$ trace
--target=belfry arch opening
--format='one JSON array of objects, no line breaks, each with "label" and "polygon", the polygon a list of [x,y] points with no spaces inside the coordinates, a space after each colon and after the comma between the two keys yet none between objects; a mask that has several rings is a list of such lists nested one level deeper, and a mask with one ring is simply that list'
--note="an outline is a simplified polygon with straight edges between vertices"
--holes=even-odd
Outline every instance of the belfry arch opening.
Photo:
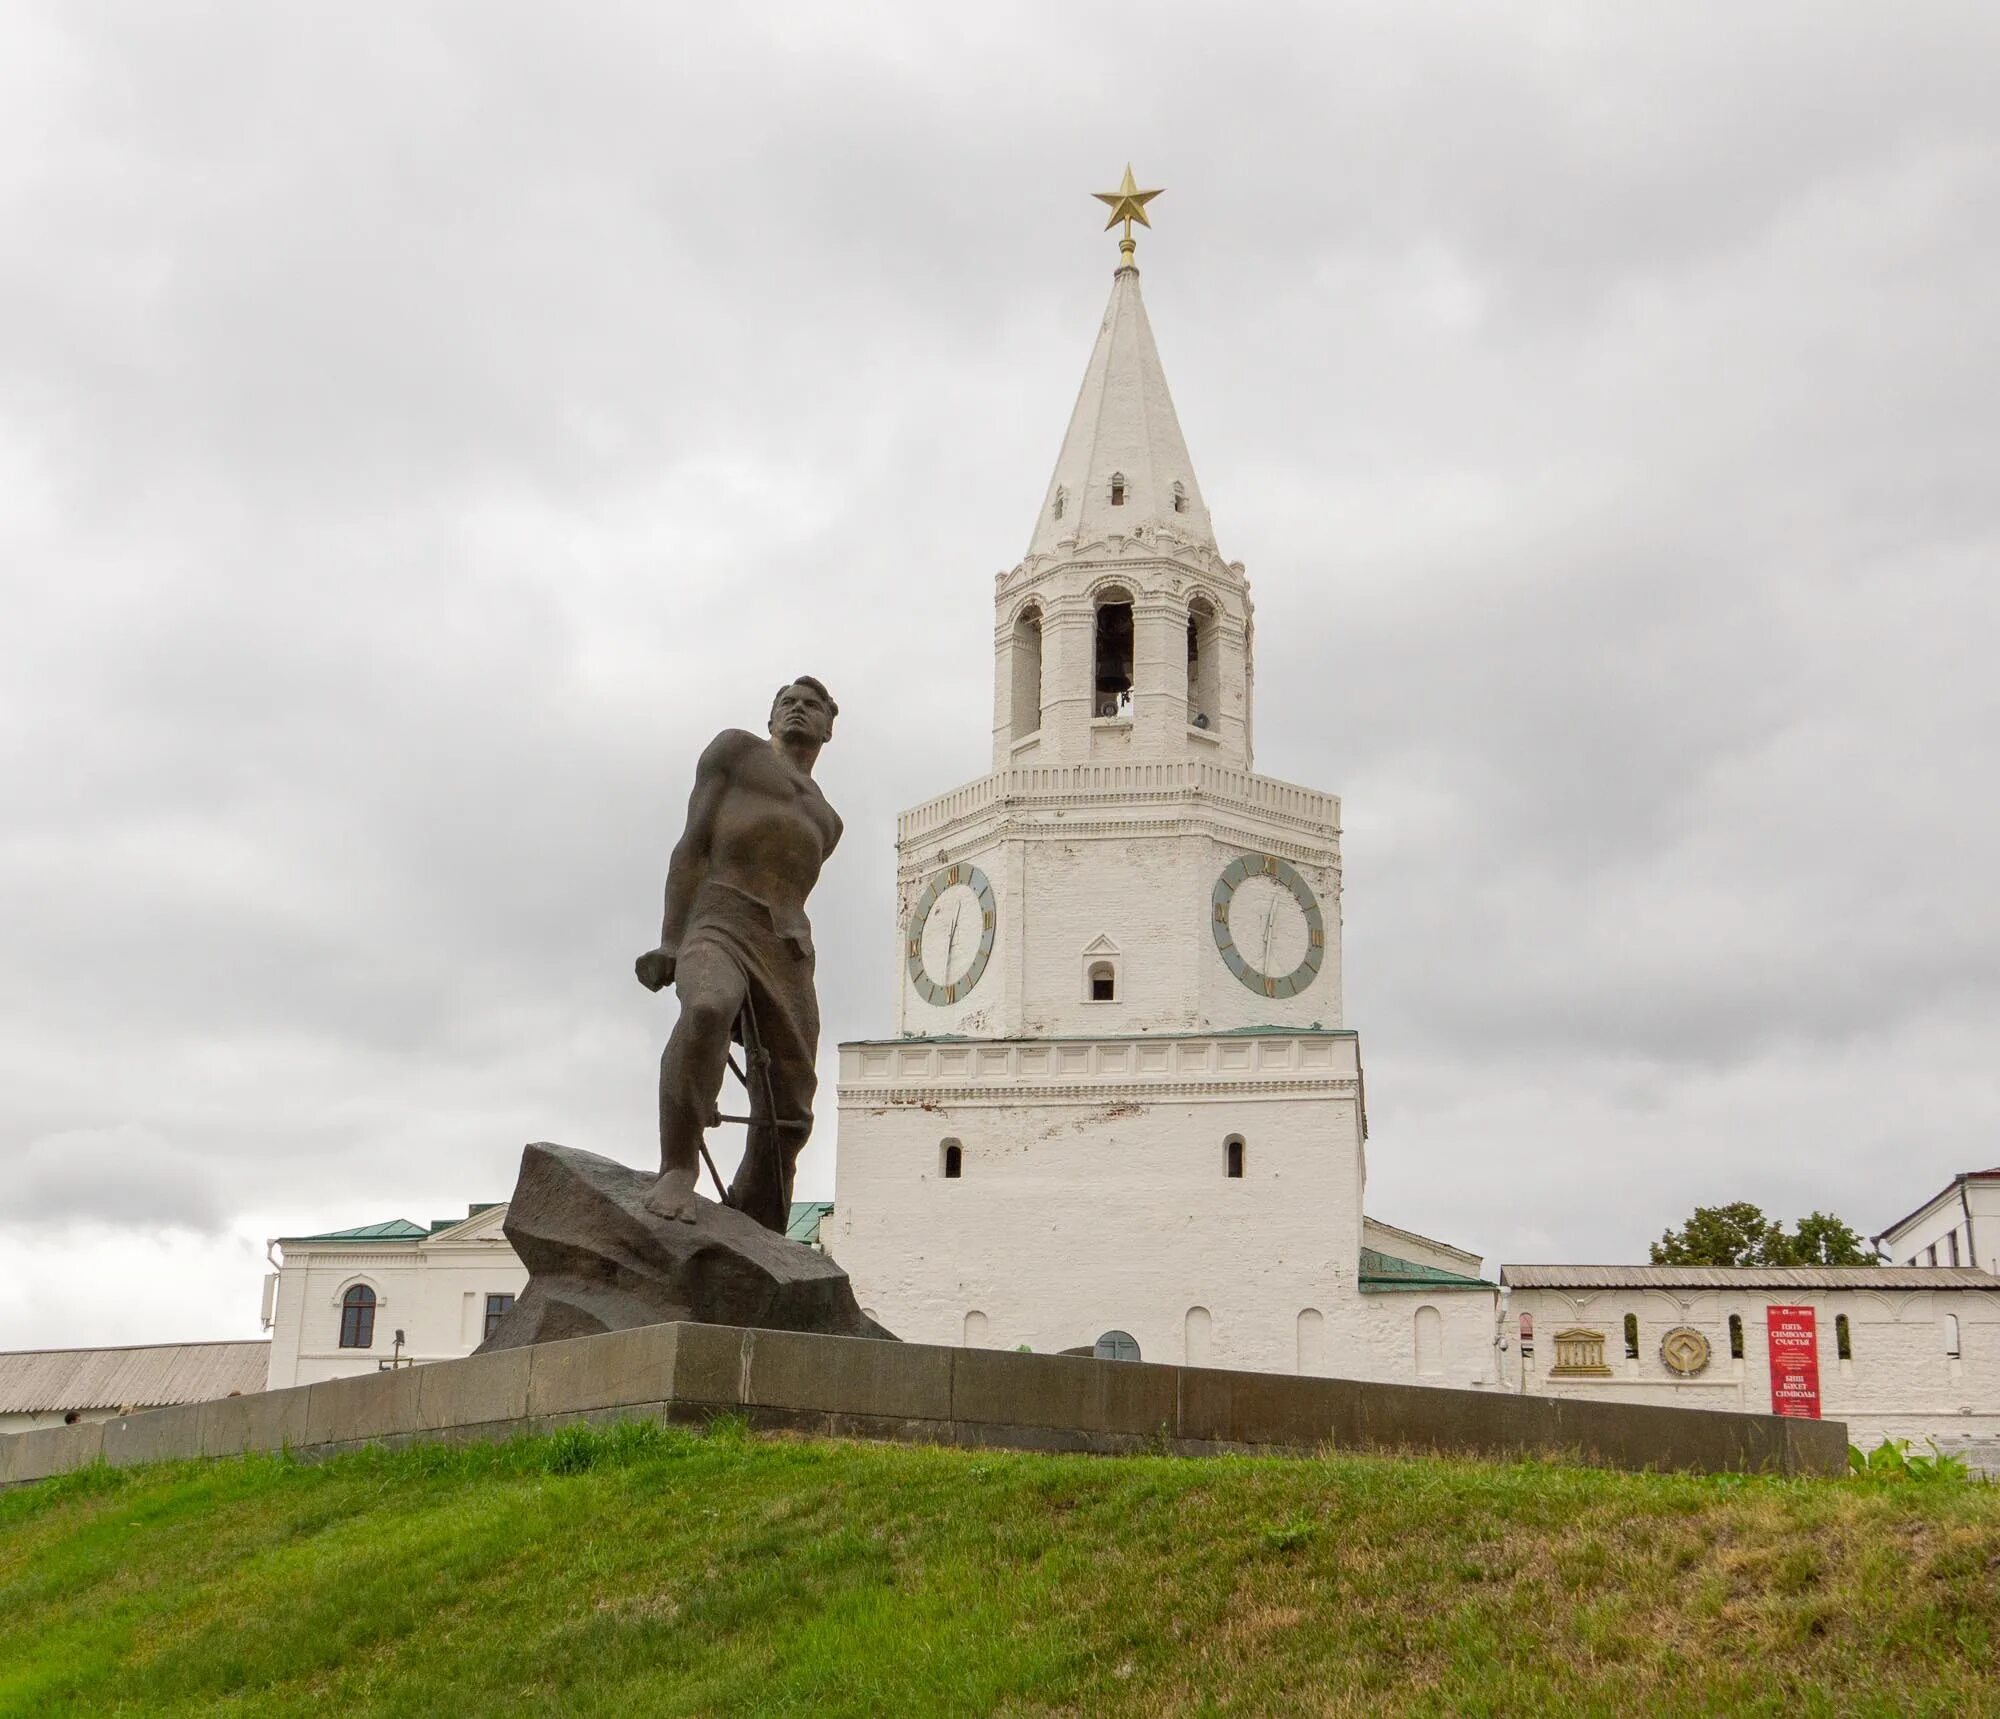
[{"label": "belfry arch opening", "polygon": [[1093,716],[1116,717],[1130,715],[1133,680],[1134,646],[1133,602],[1129,591],[1113,586],[1099,595],[1095,608]]},{"label": "belfry arch opening", "polygon": [[1186,628],[1187,718],[1188,725],[1204,730],[1212,728],[1216,723],[1220,698],[1220,665],[1218,643],[1218,613],[1207,597],[1197,596],[1190,601]]},{"label": "belfry arch opening", "polygon": [[1012,687],[1010,737],[1017,742],[1039,732],[1042,720],[1043,632],[1041,610],[1031,606],[1023,611],[1014,624],[1011,645]]}]

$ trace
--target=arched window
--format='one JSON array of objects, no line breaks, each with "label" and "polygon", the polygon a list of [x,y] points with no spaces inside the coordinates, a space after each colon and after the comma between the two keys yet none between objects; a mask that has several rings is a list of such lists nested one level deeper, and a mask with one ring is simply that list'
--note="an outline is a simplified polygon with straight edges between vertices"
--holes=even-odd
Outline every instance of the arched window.
[{"label": "arched window", "polygon": [[1173,511],[1177,514],[1183,514],[1187,512],[1187,495],[1184,485],[1177,479],[1172,486],[1171,491]]},{"label": "arched window", "polygon": [[1244,1175],[1245,1151],[1245,1142],[1241,1136],[1231,1135],[1224,1141],[1225,1157],[1225,1177],[1232,1179],[1241,1179]]},{"label": "arched window", "polygon": [[1042,719],[1043,624],[1040,610],[1030,606],[1015,621],[1011,642],[1012,696],[1010,737],[1017,742],[1039,731]]},{"label": "arched window", "polygon": [[1419,1376],[1437,1376],[1443,1373],[1443,1348],[1441,1315],[1436,1307],[1427,1305],[1417,1309],[1414,1315],[1414,1331],[1416,1370]]},{"label": "arched window", "polygon": [[1325,1369],[1325,1320],[1322,1312],[1314,1308],[1305,1308],[1298,1314],[1296,1323],[1297,1343],[1297,1370],[1302,1375],[1319,1375]]},{"label": "arched window", "polygon": [[1110,506],[1121,506],[1125,505],[1127,482],[1123,472],[1115,472],[1110,478],[1109,493]]},{"label": "arched window", "polygon": [[1959,1317],[1955,1314],[1948,1313],[1943,1316],[1942,1325],[1946,1356],[1952,1359],[1959,1359],[1961,1355],[1960,1330]]},{"label": "arched window", "polygon": [[377,1298],[374,1290],[366,1284],[354,1284],[343,1293],[339,1347],[344,1348],[371,1348]]},{"label": "arched window", "polygon": [[1624,1316],[1623,1324],[1625,1353],[1628,1359],[1636,1359],[1639,1355],[1639,1322],[1636,1314],[1629,1313]]},{"label": "arched window", "polygon": [[963,1318],[963,1347],[982,1347],[986,1345],[989,1325],[988,1317],[982,1310],[970,1310]]},{"label": "arched window", "polygon": [[945,1179],[960,1179],[962,1175],[962,1143],[957,1138],[946,1138],[941,1142],[940,1159],[941,1176]]},{"label": "arched window", "polygon": [[1109,588],[1098,597],[1095,614],[1093,714],[1100,717],[1115,717],[1129,713],[1133,680],[1134,625],[1132,595],[1121,588]]},{"label": "arched window", "polygon": [[1533,1353],[1534,1333],[1533,1314],[1525,1312],[1519,1316],[1519,1341],[1521,1353],[1525,1355]]},{"label": "arched window", "polygon": [[1728,1319],[1729,1349],[1730,1356],[1734,1359],[1742,1359],[1745,1353],[1743,1321],[1741,1315],[1731,1314]]},{"label": "arched window", "polygon": [[1212,1320],[1209,1310],[1201,1306],[1191,1306],[1184,1315],[1184,1359],[1186,1364],[1192,1366],[1206,1365],[1210,1359]]},{"label": "arched window", "polygon": [[1852,1360],[1851,1335],[1849,1317],[1844,1313],[1836,1316],[1835,1326],[1836,1332],[1837,1358],[1841,1360]]},{"label": "arched window", "polygon": [[1055,491],[1052,506],[1052,517],[1059,520],[1064,516],[1067,500],[1067,492],[1065,487],[1058,485]]},{"label": "arched window", "polygon": [[1220,660],[1217,611],[1207,598],[1197,595],[1189,604],[1186,634],[1187,662],[1187,722],[1192,726],[1205,729],[1214,727],[1220,707]]},{"label": "arched window", "polygon": [[1138,1361],[1141,1357],[1139,1345],[1129,1333],[1114,1329],[1100,1335],[1093,1348],[1094,1358],[1121,1361]]},{"label": "arched window", "polygon": [[1109,961],[1098,961],[1091,964],[1088,970],[1088,1000],[1095,1002],[1110,1002],[1116,999],[1116,978],[1114,965]]}]

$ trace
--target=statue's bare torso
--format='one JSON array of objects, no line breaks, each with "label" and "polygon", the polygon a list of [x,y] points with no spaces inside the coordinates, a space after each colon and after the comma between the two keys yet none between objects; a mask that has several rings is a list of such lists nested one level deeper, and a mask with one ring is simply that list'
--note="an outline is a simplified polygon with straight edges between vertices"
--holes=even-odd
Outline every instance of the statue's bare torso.
[{"label": "statue's bare torso", "polygon": [[780,934],[792,936],[804,931],[806,899],[842,832],[842,823],[811,776],[794,765],[764,739],[742,730],[725,730],[706,748],[697,772],[697,799],[705,777],[721,784],[710,824],[705,880],[720,883],[766,905]]}]

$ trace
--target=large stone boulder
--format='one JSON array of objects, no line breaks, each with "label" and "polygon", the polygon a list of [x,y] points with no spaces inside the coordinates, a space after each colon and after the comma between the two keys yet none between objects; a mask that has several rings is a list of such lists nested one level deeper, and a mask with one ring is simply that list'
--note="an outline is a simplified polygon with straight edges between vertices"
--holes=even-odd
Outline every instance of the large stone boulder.
[{"label": "large stone boulder", "polygon": [[482,1352],[678,1320],[892,1340],[892,1334],[861,1313],[845,1272],[821,1252],[772,1232],[739,1211],[701,1198],[694,1223],[661,1219],[643,1204],[656,1176],[596,1155],[547,1143],[527,1145],[503,1230],[531,1275],[527,1287],[481,1348]]}]

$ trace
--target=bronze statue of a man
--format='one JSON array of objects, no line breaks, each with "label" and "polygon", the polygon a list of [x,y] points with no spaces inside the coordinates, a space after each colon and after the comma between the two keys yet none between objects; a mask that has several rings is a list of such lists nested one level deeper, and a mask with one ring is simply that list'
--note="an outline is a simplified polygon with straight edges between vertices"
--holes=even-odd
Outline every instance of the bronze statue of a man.
[{"label": "bronze statue of a man", "polygon": [[814,952],[804,904],[843,828],[810,773],[830,735],[838,708],[820,681],[808,675],[780,689],[770,711],[768,743],[745,730],[725,730],[700,755],[684,832],[670,857],[660,946],[637,957],[636,976],[651,991],[675,984],[681,1012],[662,1059],[659,1098],[662,1171],[646,1202],[659,1215],[693,1221],[698,1163],[705,1129],[714,1118],[734,1026],[745,1007],[767,1059],[771,1125],[754,1125],[725,1201],[781,1235],[787,1226],[796,1159],[810,1132],[819,1021],[814,986]]}]

